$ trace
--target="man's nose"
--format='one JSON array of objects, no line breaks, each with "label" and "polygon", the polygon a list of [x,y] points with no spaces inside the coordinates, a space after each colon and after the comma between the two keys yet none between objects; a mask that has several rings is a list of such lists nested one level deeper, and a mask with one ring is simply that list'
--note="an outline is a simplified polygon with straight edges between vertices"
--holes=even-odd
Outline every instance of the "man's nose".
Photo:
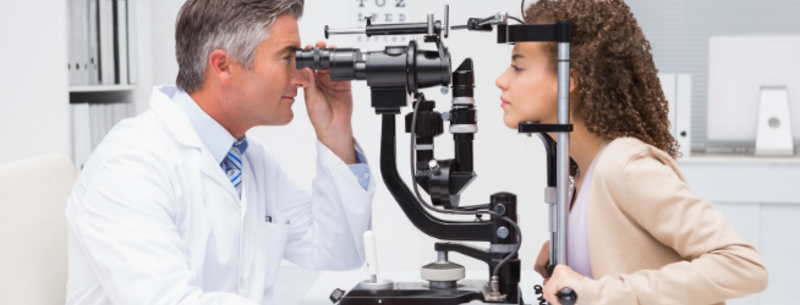
[{"label": "man's nose", "polygon": [[304,87],[308,85],[309,80],[306,74],[308,72],[303,69],[297,69],[293,66],[292,65],[290,72],[290,84],[293,86],[300,87]]}]

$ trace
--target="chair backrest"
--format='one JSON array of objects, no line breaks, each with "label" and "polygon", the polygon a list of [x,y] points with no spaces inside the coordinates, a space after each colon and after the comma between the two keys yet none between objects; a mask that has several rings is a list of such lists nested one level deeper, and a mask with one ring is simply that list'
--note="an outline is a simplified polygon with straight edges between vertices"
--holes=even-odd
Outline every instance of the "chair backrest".
[{"label": "chair backrest", "polygon": [[67,227],[64,209],[69,195],[76,179],[75,169],[69,158],[63,155],[56,154],[32,158],[0,165],[0,304],[64,304],[66,300],[67,266]]}]

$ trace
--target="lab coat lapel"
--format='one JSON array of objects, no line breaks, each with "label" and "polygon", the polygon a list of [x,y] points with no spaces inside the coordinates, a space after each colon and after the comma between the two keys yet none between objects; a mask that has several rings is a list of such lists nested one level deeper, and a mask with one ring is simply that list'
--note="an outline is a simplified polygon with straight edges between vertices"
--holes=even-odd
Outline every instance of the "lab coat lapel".
[{"label": "lab coat lapel", "polygon": [[216,161],[207,149],[203,148],[203,154],[200,167],[202,173],[221,187],[228,191],[228,192],[236,203],[241,208],[240,198],[237,191],[224,172],[219,164],[216,164]]},{"label": "lab coat lapel", "polygon": [[202,142],[187,116],[172,102],[172,98],[177,91],[177,88],[172,86],[160,86],[153,89],[150,101],[150,106],[161,119],[173,135],[178,143],[183,145],[197,148],[202,151],[202,155],[200,159],[200,171],[221,187],[227,190],[238,205],[240,202],[238,193],[228,179],[226,175]]}]

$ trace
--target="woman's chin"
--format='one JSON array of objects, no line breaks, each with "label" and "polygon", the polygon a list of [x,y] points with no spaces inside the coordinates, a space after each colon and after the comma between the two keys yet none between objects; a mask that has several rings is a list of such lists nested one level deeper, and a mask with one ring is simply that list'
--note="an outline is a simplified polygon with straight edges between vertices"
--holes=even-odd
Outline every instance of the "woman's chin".
[{"label": "woman's chin", "polygon": [[504,124],[510,129],[517,129],[517,127],[519,123],[514,119],[510,117],[506,114],[503,118]]}]

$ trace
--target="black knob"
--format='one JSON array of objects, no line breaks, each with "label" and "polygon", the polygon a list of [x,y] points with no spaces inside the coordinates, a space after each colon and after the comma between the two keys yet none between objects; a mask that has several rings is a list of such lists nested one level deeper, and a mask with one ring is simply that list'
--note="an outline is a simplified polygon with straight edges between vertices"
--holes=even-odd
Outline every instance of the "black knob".
[{"label": "black knob", "polygon": [[577,301],[578,296],[577,295],[572,289],[568,288],[563,288],[565,289],[560,290],[557,295],[559,303],[562,305],[574,305]]},{"label": "black knob", "polygon": [[342,290],[337,288],[330,294],[329,299],[335,304],[339,302],[344,296],[345,295],[345,291]]},{"label": "black knob", "polygon": [[[435,103],[431,101],[424,101],[419,107],[416,120],[415,133],[417,137],[435,137],[443,134],[444,129],[442,115],[438,112],[434,111]],[[405,120],[405,131],[410,134],[413,116],[413,112],[406,115]]]}]

